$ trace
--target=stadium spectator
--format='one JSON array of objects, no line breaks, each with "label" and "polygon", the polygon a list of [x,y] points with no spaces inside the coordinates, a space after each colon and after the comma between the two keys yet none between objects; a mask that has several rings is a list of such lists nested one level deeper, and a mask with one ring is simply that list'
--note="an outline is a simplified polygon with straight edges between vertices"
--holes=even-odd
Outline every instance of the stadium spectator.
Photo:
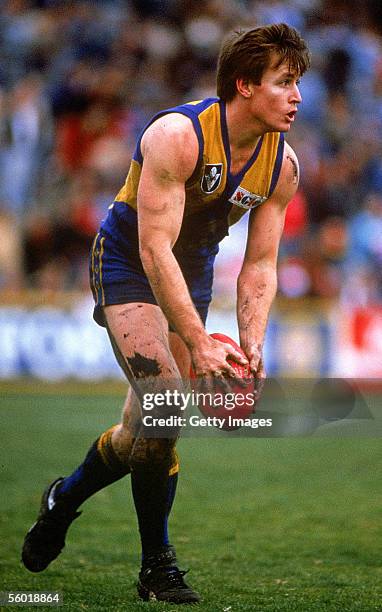
[{"label": "stadium spectator", "polygon": [[[354,216],[349,224],[349,247],[347,255],[347,263],[349,271],[349,276],[354,280],[358,278],[358,285],[363,280],[367,280],[366,284],[374,302],[382,301],[382,194],[378,193],[371,193],[366,197],[364,208]],[[370,282],[372,278],[375,282]]]},{"label": "stadium spectator", "polygon": [[21,234],[17,220],[0,201],[0,233],[1,237],[0,244],[0,287],[1,291],[20,289],[22,286],[22,257]]},{"label": "stadium spectator", "polygon": [[51,125],[49,108],[42,91],[42,81],[37,75],[31,74],[17,81],[8,94],[4,97],[2,107],[2,132],[3,136],[0,151],[0,195],[7,203],[15,215],[21,217],[34,202],[37,192],[39,180],[39,173],[45,160],[45,155],[51,139]]}]

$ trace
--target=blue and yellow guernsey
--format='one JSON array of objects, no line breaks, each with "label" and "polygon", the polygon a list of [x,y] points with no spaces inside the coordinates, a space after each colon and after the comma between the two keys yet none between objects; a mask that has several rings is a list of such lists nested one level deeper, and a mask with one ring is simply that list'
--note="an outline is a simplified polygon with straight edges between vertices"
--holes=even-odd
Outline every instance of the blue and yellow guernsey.
[{"label": "blue and yellow guernsey", "polygon": [[216,245],[228,232],[228,227],[240,219],[242,215],[266,201],[272,193],[277,183],[282,163],[284,143],[283,133],[267,133],[260,138],[252,155],[241,171],[233,176],[230,171],[230,149],[226,118],[225,103],[218,98],[209,98],[201,101],[191,102],[165,110],[154,116],[144,129],[138,140],[127,178],[114,203],[110,208],[109,215],[102,225],[102,229],[121,241],[126,240],[131,247],[132,238],[137,245],[137,194],[143,159],[141,151],[141,140],[145,131],[156,119],[169,113],[180,113],[188,117],[192,121],[199,143],[199,155],[195,170],[185,186],[185,209],[181,230],[174,251],[186,252]]}]

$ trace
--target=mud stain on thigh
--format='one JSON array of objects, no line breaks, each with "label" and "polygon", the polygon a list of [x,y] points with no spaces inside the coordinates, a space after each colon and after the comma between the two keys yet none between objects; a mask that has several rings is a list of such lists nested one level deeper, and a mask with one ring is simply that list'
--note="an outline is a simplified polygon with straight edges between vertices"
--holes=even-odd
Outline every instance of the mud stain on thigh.
[{"label": "mud stain on thigh", "polygon": [[157,360],[146,357],[137,352],[135,352],[133,357],[125,357],[130,367],[133,374],[136,378],[142,378],[150,376],[159,376],[161,372],[160,366]]}]

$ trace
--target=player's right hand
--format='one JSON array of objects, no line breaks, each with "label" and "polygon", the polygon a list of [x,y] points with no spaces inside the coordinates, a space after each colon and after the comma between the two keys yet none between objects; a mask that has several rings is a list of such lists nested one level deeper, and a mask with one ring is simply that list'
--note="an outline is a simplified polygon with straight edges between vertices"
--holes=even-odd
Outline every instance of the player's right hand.
[{"label": "player's right hand", "polygon": [[245,386],[245,382],[242,378],[238,376],[234,369],[227,360],[228,357],[242,365],[247,365],[248,361],[244,356],[229,343],[225,343],[215,339],[207,335],[203,342],[200,343],[191,350],[191,355],[194,373],[197,378],[203,378],[205,381],[205,386],[213,388],[217,381],[228,393],[231,389],[227,377],[232,382],[241,386]]}]

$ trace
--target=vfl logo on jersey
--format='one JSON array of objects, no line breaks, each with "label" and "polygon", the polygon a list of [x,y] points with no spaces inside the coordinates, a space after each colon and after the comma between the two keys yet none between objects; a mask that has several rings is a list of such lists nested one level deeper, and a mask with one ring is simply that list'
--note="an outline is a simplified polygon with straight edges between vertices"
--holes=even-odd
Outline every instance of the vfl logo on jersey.
[{"label": "vfl logo on jersey", "polygon": [[223,163],[218,163],[216,164],[206,164],[204,167],[204,173],[201,182],[201,187],[202,191],[209,194],[214,192],[220,185],[222,177]]},{"label": "vfl logo on jersey", "polygon": [[267,197],[261,196],[250,192],[243,188],[239,186],[228,201],[240,207],[244,208],[248,210],[255,208],[260,205],[267,200]]}]

